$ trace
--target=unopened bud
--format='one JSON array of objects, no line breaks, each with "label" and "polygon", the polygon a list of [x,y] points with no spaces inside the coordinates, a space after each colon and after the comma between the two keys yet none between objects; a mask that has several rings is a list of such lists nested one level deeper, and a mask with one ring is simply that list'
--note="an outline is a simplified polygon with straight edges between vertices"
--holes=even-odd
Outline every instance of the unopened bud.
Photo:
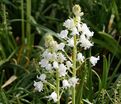
[{"label": "unopened bud", "polygon": [[48,49],[52,50],[50,51],[55,51],[56,50],[58,45],[56,41],[55,41],[52,36],[53,35],[47,34],[45,38],[45,46],[49,48]]},{"label": "unopened bud", "polygon": [[77,4],[73,6],[72,10],[75,15],[76,16],[80,16],[81,9],[79,5],[77,5]]},{"label": "unopened bud", "polygon": [[45,39],[45,45],[46,47],[50,47],[50,44],[54,41],[53,37],[49,34],[46,34]]}]

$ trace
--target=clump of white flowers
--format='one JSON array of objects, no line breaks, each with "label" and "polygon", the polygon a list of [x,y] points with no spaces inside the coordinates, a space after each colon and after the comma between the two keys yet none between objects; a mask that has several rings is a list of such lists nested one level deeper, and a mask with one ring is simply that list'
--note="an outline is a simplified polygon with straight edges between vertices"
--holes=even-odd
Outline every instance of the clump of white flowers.
[{"label": "clump of white flowers", "polygon": [[[61,93],[65,90],[69,88],[75,88],[75,87],[79,82],[79,78],[77,78],[76,73],[77,69],[78,66],[77,66],[73,64],[79,62],[80,64],[84,63],[86,58],[85,57],[83,54],[83,53],[76,49],[75,53],[71,53],[76,55],[75,60],[76,58],[76,62],[74,62],[74,59],[69,56],[68,55],[66,52],[65,47],[71,47],[69,48],[73,50],[73,48],[77,47],[81,47],[83,49],[81,50],[86,50],[92,47],[95,44],[91,41],[92,35],[93,37],[94,32],[90,31],[90,30],[86,24],[81,21],[81,17],[82,17],[84,13],[80,11],[82,10],[81,9],[79,5],[75,5],[72,10],[73,12],[74,16],[72,19],[71,17],[64,22],[63,25],[66,28],[56,35],[64,41],[62,43],[58,43],[58,42],[54,40],[52,36],[47,34],[45,37],[45,46],[46,48],[44,52],[42,53],[40,62],[39,63],[41,67],[42,68],[43,68],[42,72],[44,72],[39,76],[37,76],[38,82],[34,81],[35,90],[37,90],[40,92],[44,90],[44,84],[50,85],[50,89],[51,88],[55,91],[45,98],[49,98],[49,100],[53,100],[55,102],[59,102],[60,99],[62,94],[59,93]],[[92,55],[89,59],[93,67],[95,65],[99,59],[99,55],[97,58],[93,56]],[[51,79],[47,80],[49,79],[47,78],[50,74],[51,78]],[[52,80],[52,81],[49,80],[53,79]],[[62,84],[59,83],[63,82],[62,83]],[[73,74],[74,72],[75,74]],[[53,75],[55,76],[52,76]]]}]

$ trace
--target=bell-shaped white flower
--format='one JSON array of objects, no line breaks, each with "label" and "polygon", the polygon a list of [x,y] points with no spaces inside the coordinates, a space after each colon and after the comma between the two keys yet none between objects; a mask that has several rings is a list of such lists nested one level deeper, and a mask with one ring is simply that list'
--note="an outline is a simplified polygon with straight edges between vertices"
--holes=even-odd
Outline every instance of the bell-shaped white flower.
[{"label": "bell-shaped white flower", "polygon": [[35,89],[36,90],[40,92],[43,90],[43,84],[40,80],[39,82],[34,81],[34,85]]},{"label": "bell-shaped white flower", "polygon": [[54,61],[53,64],[53,68],[58,69],[59,67],[58,62]]},{"label": "bell-shaped white flower", "polygon": [[50,60],[51,62],[56,60],[57,58],[57,53],[53,52]]},{"label": "bell-shaped white flower", "polygon": [[68,34],[68,30],[63,30],[59,33],[61,34],[58,34],[59,37],[63,39],[66,39]]},{"label": "bell-shaped white flower", "polygon": [[74,38],[73,37],[67,40],[68,44],[67,45],[71,47],[74,47]]},{"label": "bell-shaped white flower", "polygon": [[63,88],[68,89],[66,88],[70,87],[70,85],[68,81],[67,80],[63,80],[62,83]]},{"label": "bell-shaped white flower", "polygon": [[70,86],[75,87],[75,86],[77,83],[79,79],[75,77],[73,77],[68,80],[68,81],[70,85]]},{"label": "bell-shaped white flower", "polygon": [[66,65],[69,70],[72,66],[72,63],[70,61],[66,61]]},{"label": "bell-shaped white flower", "polygon": [[81,54],[83,53],[78,53],[77,56],[77,60],[83,62],[84,62],[85,57]]},{"label": "bell-shaped white flower", "polygon": [[79,23],[78,22],[77,27],[78,32],[81,32],[82,30],[81,24]]},{"label": "bell-shaped white flower", "polygon": [[85,49],[85,50],[88,49],[93,46],[93,43],[92,43],[85,37],[86,36],[82,34],[80,37],[79,43],[80,41],[81,44],[79,45]]},{"label": "bell-shaped white flower", "polygon": [[46,67],[49,63],[50,62],[46,59],[42,59],[39,63],[41,66],[42,67]]},{"label": "bell-shaped white flower", "polygon": [[60,62],[61,63],[65,61],[66,59],[66,57],[60,52],[59,51],[57,59],[59,63]]},{"label": "bell-shaped white flower", "polygon": [[66,69],[67,71],[67,67],[63,64],[60,64],[59,67],[59,73],[60,77],[65,76],[67,74]]},{"label": "bell-shaped white flower", "polygon": [[42,57],[49,60],[52,56],[52,54],[50,53],[48,49],[47,49],[43,52]]},{"label": "bell-shaped white flower", "polygon": [[46,78],[46,75],[44,74],[42,74],[38,77],[37,75],[37,79],[38,79],[44,82]]},{"label": "bell-shaped white flower", "polygon": [[64,51],[65,44],[64,43],[60,43],[59,45],[58,43],[58,47],[57,50],[61,50]]},{"label": "bell-shaped white flower", "polygon": [[70,30],[71,29],[74,27],[75,27],[74,21],[71,17],[70,19],[68,19],[64,22],[63,26],[64,26],[68,29]]},{"label": "bell-shaped white flower", "polygon": [[93,56],[91,56],[90,59],[91,64],[94,66],[95,66],[100,57],[98,56],[97,58]]},{"label": "bell-shaped white flower", "polygon": [[73,35],[71,36],[75,35],[79,35],[79,33],[76,27],[75,27],[71,29],[72,33],[69,35]]},{"label": "bell-shaped white flower", "polygon": [[95,32],[91,32],[85,23],[83,23],[81,28],[82,30],[82,34],[85,34],[87,39],[91,39],[89,38],[92,37],[94,33]]},{"label": "bell-shaped white flower", "polygon": [[49,71],[52,70],[52,66],[53,65],[49,64],[44,68],[47,68],[45,69]]},{"label": "bell-shaped white flower", "polygon": [[52,101],[57,102],[58,101],[56,92],[55,91],[51,93],[52,94],[47,97],[48,98],[50,99],[48,100],[54,100]]}]

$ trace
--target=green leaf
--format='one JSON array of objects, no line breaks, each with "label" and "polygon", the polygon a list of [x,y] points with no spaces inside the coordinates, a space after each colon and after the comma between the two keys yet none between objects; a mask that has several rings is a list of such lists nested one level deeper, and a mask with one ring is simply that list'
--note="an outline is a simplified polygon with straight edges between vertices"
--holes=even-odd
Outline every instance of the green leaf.
[{"label": "green leaf", "polygon": [[0,67],[7,62],[12,58],[16,51],[17,50],[14,50],[7,59],[1,60],[0,61]]},{"label": "green leaf", "polygon": [[110,34],[103,32],[98,32],[98,33],[93,39],[93,41],[101,47],[107,49],[108,50],[118,58],[120,59],[121,57],[121,47],[118,42],[118,41],[115,40]]}]

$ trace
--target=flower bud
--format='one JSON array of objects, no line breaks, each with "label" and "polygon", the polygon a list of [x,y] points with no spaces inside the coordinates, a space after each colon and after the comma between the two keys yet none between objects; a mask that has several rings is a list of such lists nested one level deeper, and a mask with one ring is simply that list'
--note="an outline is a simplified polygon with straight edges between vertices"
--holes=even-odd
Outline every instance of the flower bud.
[{"label": "flower bud", "polygon": [[46,34],[45,39],[45,45],[46,47],[50,47],[52,42],[54,41],[53,37],[49,34]]},{"label": "flower bud", "polygon": [[80,6],[76,4],[77,5],[73,6],[72,10],[75,16],[80,16],[81,10]]},{"label": "flower bud", "polygon": [[58,46],[57,42],[56,42],[50,34],[47,34],[45,37],[45,46],[51,51],[56,51]]}]

